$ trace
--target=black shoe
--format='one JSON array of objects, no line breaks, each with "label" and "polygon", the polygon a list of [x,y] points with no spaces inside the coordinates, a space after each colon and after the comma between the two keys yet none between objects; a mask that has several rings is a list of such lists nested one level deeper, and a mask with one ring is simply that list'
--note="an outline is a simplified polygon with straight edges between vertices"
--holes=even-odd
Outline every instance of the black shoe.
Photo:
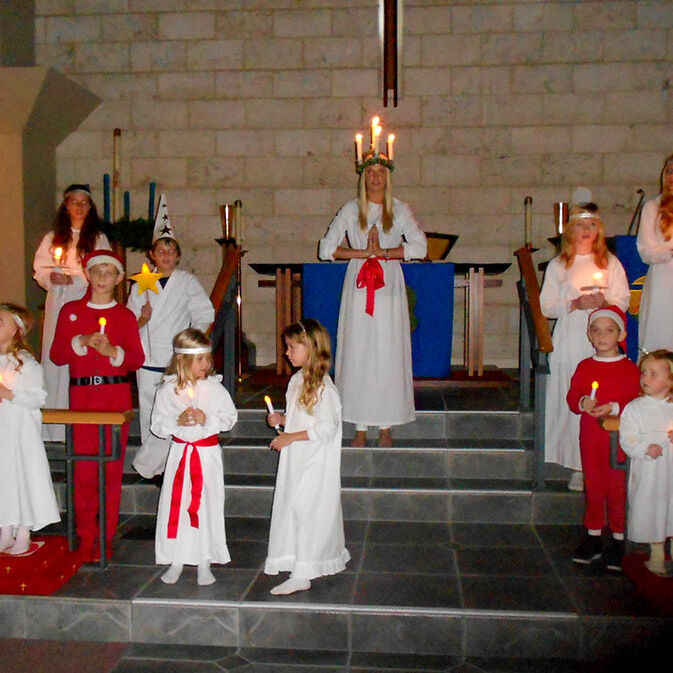
[{"label": "black shoe", "polygon": [[573,554],[572,561],[579,564],[589,565],[594,560],[600,558],[602,553],[602,541],[601,536],[593,536],[586,533]]},{"label": "black shoe", "polygon": [[607,569],[615,571],[622,571],[622,559],[624,555],[624,541],[616,539],[611,537],[607,543],[605,552],[603,558]]}]

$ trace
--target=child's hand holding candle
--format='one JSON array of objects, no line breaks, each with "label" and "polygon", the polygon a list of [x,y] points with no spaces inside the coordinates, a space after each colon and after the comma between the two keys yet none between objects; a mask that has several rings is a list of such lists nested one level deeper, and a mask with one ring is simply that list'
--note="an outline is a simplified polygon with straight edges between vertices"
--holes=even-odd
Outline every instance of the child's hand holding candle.
[{"label": "child's hand holding candle", "polygon": [[267,417],[267,423],[276,429],[276,431],[280,431],[281,425],[283,425],[285,420],[282,414],[276,412],[273,406],[271,399],[268,395],[264,395],[264,399],[269,413]]}]

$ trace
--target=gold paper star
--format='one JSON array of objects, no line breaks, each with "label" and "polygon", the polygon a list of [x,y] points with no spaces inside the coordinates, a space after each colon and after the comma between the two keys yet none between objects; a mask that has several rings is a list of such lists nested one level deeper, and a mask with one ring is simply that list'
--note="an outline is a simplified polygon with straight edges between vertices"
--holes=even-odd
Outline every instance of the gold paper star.
[{"label": "gold paper star", "polygon": [[150,290],[158,294],[157,281],[162,277],[162,273],[151,272],[147,264],[143,262],[141,272],[133,275],[129,278],[136,281],[139,295],[148,290]]}]

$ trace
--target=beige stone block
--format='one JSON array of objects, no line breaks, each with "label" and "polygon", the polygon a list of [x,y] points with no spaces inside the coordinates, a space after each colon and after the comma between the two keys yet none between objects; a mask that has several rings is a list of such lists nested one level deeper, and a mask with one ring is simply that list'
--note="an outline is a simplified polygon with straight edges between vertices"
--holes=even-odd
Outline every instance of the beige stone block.
[{"label": "beige stone block", "polygon": [[630,63],[599,63],[601,64],[579,65],[574,66],[573,80],[574,90],[578,93],[585,91],[631,91],[633,87],[633,69]]},{"label": "beige stone block", "polygon": [[183,188],[188,184],[187,179],[187,159],[183,158],[179,159],[159,158],[138,158],[131,163],[131,178],[132,184],[137,185],[147,184],[156,181],[159,191],[168,189]]},{"label": "beige stone block", "polygon": [[187,103],[179,101],[138,101],[133,106],[131,120],[132,127],[139,129],[154,129],[158,130],[167,129],[183,129],[187,124]]},{"label": "beige stone block", "polygon": [[[275,147],[275,154],[282,156],[304,156],[312,154],[321,155],[328,149],[326,145],[328,138],[323,130],[298,130],[278,130],[273,135],[273,147]],[[256,152],[249,152],[253,154]]]},{"label": "beige stone block", "polygon": [[160,99],[176,99],[180,100],[187,99],[209,99],[213,97],[215,85],[215,78],[213,72],[202,72],[200,73],[162,73],[158,75],[158,91]]},{"label": "beige stone block", "polygon": [[442,126],[436,126],[432,127],[423,127],[410,129],[404,132],[409,140],[411,147],[411,152],[415,155],[420,155],[434,153],[452,153],[454,149],[451,144],[451,132],[449,128]]},{"label": "beige stone block", "polygon": [[624,152],[607,154],[604,158],[604,178],[606,182],[619,183],[638,183],[645,176],[660,168],[662,163],[662,152]]},{"label": "beige stone block", "polygon": [[605,31],[634,28],[636,24],[636,5],[639,3],[631,2],[601,0],[594,2],[586,1],[574,4],[575,20],[577,26],[598,26]]},{"label": "beige stone block", "polygon": [[670,65],[668,60],[661,62],[635,62],[631,64],[634,75],[634,90],[639,91],[643,90],[666,91],[670,86],[669,76],[670,74]]},{"label": "beige stone block", "polygon": [[591,124],[602,120],[605,107],[605,100],[604,95],[599,93],[579,95],[572,93],[553,93],[542,96],[543,112],[542,119],[548,124],[563,124],[576,123]]},{"label": "beige stone block", "polygon": [[[452,77],[450,68],[422,68],[405,68],[403,85],[402,89],[405,96],[416,96],[449,94],[451,90]],[[372,71],[376,76],[378,82],[378,71]],[[344,88],[347,89],[347,81]]]},{"label": "beige stone block", "polygon": [[244,101],[222,100],[200,101],[188,101],[189,128],[208,129],[240,128],[245,125],[245,105]]},{"label": "beige stone block", "polygon": [[573,126],[572,131],[572,152],[588,152],[592,151],[605,153],[620,152],[627,152],[633,150],[636,146],[633,141],[633,131],[630,125],[590,125],[586,126]]},{"label": "beige stone block", "polygon": [[77,75],[77,82],[104,100],[131,100],[135,102],[139,102],[149,99],[155,100],[157,92],[157,76],[153,74],[103,73],[92,73],[88,74]]},{"label": "beige stone block", "polygon": [[422,158],[409,156],[407,152],[402,151],[400,156],[404,157],[404,161],[398,161],[394,172],[393,183],[396,189],[396,193],[400,190],[405,190],[409,187],[419,184],[421,177],[421,170]]},{"label": "beige stone block", "polygon": [[425,66],[458,65],[475,65],[479,63],[482,57],[481,37],[477,35],[423,35],[421,39],[421,63]]},{"label": "beige stone block", "polygon": [[251,39],[244,41],[244,67],[250,69],[266,69],[273,70],[302,67],[302,41],[287,38],[269,39]]},{"label": "beige stone block", "polygon": [[569,65],[534,65],[530,66],[515,66],[512,70],[512,91],[518,93],[550,93],[571,92],[573,85],[573,67]]},{"label": "beige stone block", "polygon": [[123,43],[115,44],[84,43],[75,45],[75,67],[79,70],[85,72],[103,72],[128,71],[130,63],[129,50],[129,45]]},{"label": "beige stone block", "polygon": [[303,59],[305,67],[314,68],[324,68],[359,67],[372,64],[371,56],[367,57],[363,56],[363,48],[367,41],[362,38],[338,37],[331,37],[327,38],[308,38],[303,41]]},{"label": "beige stone block", "polygon": [[215,37],[215,14],[211,12],[197,12],[184,11],[180,12],[164,14],[159,16],[159,38],[163,40],[207,40]]},{"label": "beige stone block", "polygon": [[[378,69],[339,69],[331,71],[331,95],[337,97],[351,97],[363,95],[369,95],[380,87],[380,74]],[[403,89],[406,95],[414,95],[408,87],[410,74],[407,69],[404,82],[406,83]]]},{"label": "beige stone block", "polygon": [[673,16],[669,0],[661,0],[659,1],[645,1],[636,3],[637,23],[638,28],[673,28]]},{"label": "beige stone block", "polygon": [[603,48],[604,58],[612,61],[665,59],[667,55],[667,35],[664,29],[659,30],[646,29],[642,30],[630,30],[609,32],[605,33]]},{"label": "beige stone block", "polygon": [[119,42],[120,41],[150,41],[158,38],[158,19],[156,14],[142,14],[125,13],[105,16],[101,23],[103,40]]},{"label": "beige stone block", "polygon": [[[402,45],[402,62],[404,65],[402,72],[402,81],[404,81],[404,71],[407,67],[422,66],[422,36],[415,35],[405,36]],[[364,61],[367,65],[370,62]],[[371,44],[369,41],[365,44]]]},{"label": "beige stone block", "polygon": [[[216,25],[215,30],[217,38],[232,39],[271,37],[273,33],[273,25],[274,11],[254,10],[256,11],[219,11],[216,15]],[[249,4],[241,2],[240,7],[246,6]],[[221,9],[219,6],[214,9]]]},{"label": "beige stone block", "polygon": [[307,215],[325,215],[326,217],[331,215],[331,209],[329,206],[329,190],[323,189],[279,189],[275,191],[274,198],[275,207],[274,212],[279,215],[290,215],[300,213]]},{"label": "beige stone block", "polygon": [[[219,245],[215,243],[215,239],[222,236],[221,222],[219,216],[195,216],[186,218],[186,227],[185,232],[188,232],[190,245],[200,248],[219,249]],[[208,293],[212,288],[212,282],[207,286],[203,285]]]},{"label": "beige stone block", "polygon": [[104,151],[104,138],[106,134],[104,131],[86,131],[78,130],[65,138],[58,146],[56,150],[56,155],[58,160],[65,158],[78,158],[84,156],[99,158],[105,156]]},{"label": "beige stone block", "polygon": [[213,156],[215,149],[216,135],[214,131],[198,130],[167,130],[160,132],[159,143],[159,150],[160,156],[171,157],[208,157]]},{"label": "beige stone block", "polygon": [[513,23],[515,31],[571,31],[573,28],[574,16],[572,3],[563,3],[542,2],[538,3],[516,3],[513,8]]},{"label": "beige stone block", "polygon": [[190,188],[178,189],[171,190],[169,198],[169,209],[172,220],[175,217],[214,216],[218,216],[218,203],[224,203],[227,201],[220,201],[217,197],[217,190],[204,188],[200,189]]},{"label": "beige stone block", "polygon": [[666,120],[667,100],[666,93],[650,91],[644,91],[635,95],[631,92],[605,92],[605,109],[603,118],[605,122],[614,123],[659,123]]},{"label": "beige stone block", "polygon": [[[204,247],[193,247],[188,252],[183,254],[182,268],[197,276],[201,280],[206,277],[213,278],[217,276],[221,267],[221,252],[219,246],[215,245]],[[208,294],[212,289],[212,282],[204,286]]]},{"label": "beige stone block", "polygon": [[35,16],[42,16],[73,14],[74,11],[74,0],[35,0]]},{"label": "beige stone block", "polygon": [[[304,121],[303,126],[308,129],[315,128],[349,128],[356,129],[362,126],[361,110],[350,99],[342,98],[338,99],[331,98],[327,99],[309,99],[304,102]],[[301,126],[298,121],[301,117],[295,116],[296,122],[288,126],[293,127]]]},{"label": "beige stone block", "polygon": [[458,128],[450,130],[450,151],[466,154],[485,154],[506,153],[511,151],[511,131],[509,127],[502,127],[498,128]]},{"label": "beige stone block", "polygon": [[36,44],[35,49],[35,57],[37,65],[45,65],[56,69],[64,73],[69,73],[75,70],[75,49],[74,45],[68,44]]},{"label": "beige stone block", "polygon": [[452,27],[452,8],[449,6],[443,7],[421,6],[417,7],[411,6],[405,10],[403,19],[405,35],[425,35],[435,33],[447,34],[453,32],[473,32],[471,31],[459,30],[455,22]]},{"label": "beige stone block", "polygon": [[255,71],[221,71],[215,73],[215,94],[217,98],[233,99],[246,98],[271,98],[273,90],[273,72]]},{"label": "beige stone block", "polygon": [[110,14],[127,11],[128,9],[128,4],[127,0],[75,0],[74,7],[76,14]]},{"label": "beige stone block", "polygon": [[[125,131],[123,135],[123,148],[124,156],[130,158],[142,158],[156,156],[159,154],[159,131],[139,130],[141,131],[132,130],[130,131]],[[112,151],[110,147],[110,157]]]},{"label": "beige stone block", "polygon": [[423,125],[432,126],[436,125],[459,126],[476,126],[482,124],[482,108],[483,100],[487,97],[463,96],[429,96],[422,100],[421,112]]},{"label": "beige stone block", "polygon": [[480,162],[479,157],[453,154],[449,156],[441,155],[423,155],[421,166],[421,184],[426,185],[476,185],[480,183]]},{"label": "beige stone block", "polygon": [[[378,37],[379,29],[378,9],[372,5],[371,7],[350,7],[343,9],[332,9],[332,34],[337,37],[346,36],[350,37],[359,36],[368,36],[372,38]],[[405,26],[407,22],[405,18]]]},{"label": "beige stone block", "polygon": [[501,5],[496,4],[473,6],[453,6],[452,11],[452,33],[479,33],[500,32],[511,31],[513,24],[513,16],[512,5],[508,4]]},{"label": "beige stone block", "polygon": [[37,16],[34,21],[34,45],[43,44],[46,42],[46,30],[47,18]]},{"label": "beige stone block", "polygon": [[213,188],[225,185],[232,187],[246,185],[245,159],[241,158],[221,157],[209,157],[211,158],[199,159],[193,158],[188,160],[188,184],[192,187],[196,188],[200,187]]},{"label": "beige stone block", "polygon": [[303,186],[303,177],[304,159],[297,157],[287,157],[281,158],[248,156],[245,160],[245,177],[248,185],[256,182],[271,187],[297,188]]},{"label": "beige stone block", "polygon": [[470,215],[487,215],[500,212],[506,212],[509,206],[509,190],[504,188],[480,187],[451,187],[450,194],[453,214]]},{"label": "beige stone block", "polygon": [[524,185],[537,184],[540,179],[543,157],[539,154],[535,154],[531,152],[523,156],[506,156],[486,157],[481,160],[481,168],[480,173],[482,177],[481,183],[485,185]]},{"label": "beige stone block", "polygon": [[252,216],[257,217],[269,217],[273,215],[274,210],[274,190],[265,186],[241,188],[242,187],[231,187],[224,185],[216,189],[215,198],[217,204],[233,203],[236,199],[240,199],[243,204],[243,216],[246,221],[248,217]]},{"label": "beige stone block", "polygon": [[288,37],[292,38],[326,36],[331,35],[331,16],[329,12],[317,12],[312,10],[296,9],[298,10],[285,11],[281,10],[274,13],[273,22],[273,32],[275,36],[283,38]]},{"label": "beige stone block", "polygon": [[81,130],[101,130],[108,131],[111,135],[114,128],[120,128],[124,130],[130,127],[130,119],[131,103],[127,101],[103,101],[82,123],[79,128]]},{"label": "beige stone block", "polygon": [[[111,162],[109,157],[104,158],[96,158],[62,159],[57,162],[56,171],[56,180],[58,185],[65,187],[70,184],[77,183],[89,183],[93,186],[97,181],[102,181],[103,173],[110,172],[111,166]],[[98,198],[98,194],[94,193],[94,198],[100,204],[102,212],[102,198]]]},{"label": "beige stone block", "polygon": [[135,71],[141,72],[146,71],[173,71],[185,69],[186,61],[186,44],[181,41],[164,42],[154,41],[152,42],[136,42],[130,45],[131,61],[131,68]]},{"label": "beige stone block", "polygon": [[101,21],[99,17],[92,17],[84,16],[82,17],[55,17],[46,19],[44,31],[44,41],[48,43],[81,43],[92,42],[100,39],[101,33]]},{"label": "beige stone block", "polygon": [[223,130],[217,132],[217,145],[216,154],[229,157],[236,156],[254,156],[267,155],[273,153],[275,135],[273,131],[252,130]]},{"label": "beige stone block", "polygon": [[480,94],[507,94],[512,92],[511,78],[511,67],[505,66],[501,67],[457,67],[451,68],[451,94],[462,96]]},{"label": "beige stone block", "polygon": [[439,186],[429,187],[423,186],[419,182],[414,186],[408,186],[401,190],[396,190],[396,196],[409,204],[415,216],[424,230],[445,231],[437,226],[429,228],[429,223],[433,215],[440,215],[439,222],[445,222],[451,207],[451,186]]},{"label": "beige stone block", "polygon": [[301,126],[304,102],[300,100],[276,99],[254,99],[244,101],[245,109],[245,125],[249,128],[292,128]]},{"label": "beige stone block", "polygon": [[[312,187],[322,187],[333,189],[341,187],[352,190],[352,195],[356,194],[357,175],[354,168],[353,154],[330,157],[325,162],[325,155],[316,154],[304,157],[303,166],[302,185]],[[397,177],[397,171],[395,171],[395,184],[398,184]]]},{"label": "beige stone block", "polygon": [[526,125],[539,123],[542,118],[542,94],[519,94],[517,95],[484,97],[483,108],[483,115],[486,125]]},{"label": "beige stone block", "polygon": [[395,132],[405,127],[413,127],[420,126],[422,122],[422,108],[425,98],[421,97],[402,97],[397,107],[382,108],[381,93],[373,97],[362,97],[362,106],[363,114],[356,126],[361,127],[364,123],[364,129],[369,128],[372,117],[381,116],[384,138],[390,132]]},{"label": "beige stone block", "polygon": [[542,166],[542,184],[551,184],[562,185],[569,184],[589,186],[600,182],[602,177],[602,155],[592,154],[557,154],[548,155]]},{"label": "beige stone block", "polygon": [[283,71],[274,73],[273,96],[280,98],[300,98],[323,97],[329,96],[332,89],[332,74],[324,70],[292,70],[290,71]]},{"label": "beige stone block", "polygon": [[243,64],[243,41],[238,39],[228,40],[204,40],[187,42],[187,68],[197,70],[225,70],[240,69]]},{"label": "beige stone block", "polygon": [[511,137],[513,153],[519,154],[554,152],[567,152],[571,150],[571,129],[563,126],[532,126],[530,127],[513,127],[511,130]]},{"label": "beige stone block", "polygon": [[641,151],[663,151],[662,156],[669,151],[669,148],[673,148],[673,141],[671,137],[671,132],[670,125],[666,124],[636,124],[632,126],[633,137],[632,135],[632,149],[636,148]]},{"label": "beige stone block", "polygon": [[542,56],[543,38],[543,33],[497,33],[484,35],[482,39],[482,64],[530,64],[540,62]]},{"label": "beige stone block", "polygon": [[604,54],[603,43],[606,34],[599,30],[576,30],[572,32],[552,32],[544,33],[541,61],[546,63],[601,62]]}]

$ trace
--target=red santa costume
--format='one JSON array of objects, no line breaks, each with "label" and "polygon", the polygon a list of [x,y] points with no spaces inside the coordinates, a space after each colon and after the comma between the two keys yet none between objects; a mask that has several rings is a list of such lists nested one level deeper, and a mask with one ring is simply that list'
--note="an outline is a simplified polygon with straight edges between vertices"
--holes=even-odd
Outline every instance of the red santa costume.
[{"label": "red santa costume", "polygon": [[[141,367],[144,359],[136,318],[130,310],[113,300],[106,304],[94,304],[86,297],[66,304],[60,312],[50,356],[54,364],[70,366],[70,409],[75,410],[126,411],[132,408],[131,389],[127,374]],[[76,526],[83,553],[94,552],[94,543],[98,535],[98,470],[96,461],[76,461],[74,474]],[[106,463],[106,539],[109,545],[118,524],[124,456],[128,435],[128,424],[123,424],[121,436],[122,457],[118,460]],[[98,426],[74,425],[74,452],[81,455],[96,455],[98,451]],[[106,319],[104,330],[111,344],[117,348],[117,357],[106,357],[94,349],[82,346],[78,337],[101,331],[100,318]],[[111,263],[123,274],[123,266],[120,260],[108,251],[93,251],[83,261],[86,270],[99,263]],[[110,451],[111,433],[108,428],[106,435],[106,452]]]}]

